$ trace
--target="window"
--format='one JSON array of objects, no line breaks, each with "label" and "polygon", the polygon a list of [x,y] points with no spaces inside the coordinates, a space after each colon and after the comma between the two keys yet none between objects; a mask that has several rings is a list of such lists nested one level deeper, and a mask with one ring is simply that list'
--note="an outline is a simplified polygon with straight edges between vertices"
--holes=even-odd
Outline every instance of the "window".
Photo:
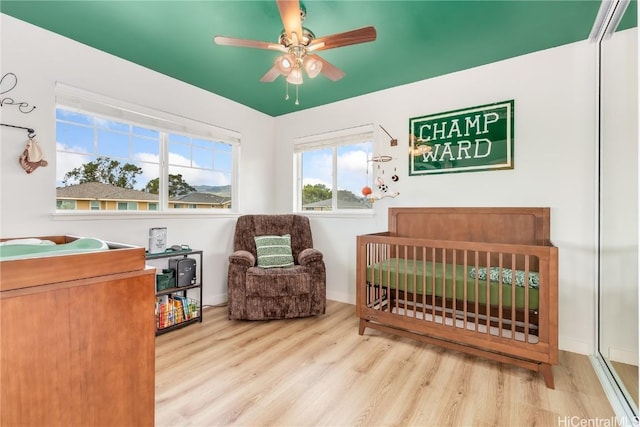
[{"label": "window", "polygon": [[138,210],[138,203],[136,202],[118,202],[117,205],[117,210]]},{"label": "window", "polygon": [[60,84],[56,89],[57,100],[56,117],[57,166],[56,174],[57,209],[128,211],[175,211],[187,209],[233,209],[233,204],[239,139],[237,133],[191,120],[86,93]]},{"label": "window", "polygon": [[72,200],[69,200],[59,199],[57,200],[56,201],[56,209],[63,210],[75,210],[76,208],[76,201]]},{"label": "window", "polygon": [[296,162],[297,186],[297,211],[339,211],[371,209],[371,202],[362,195],[362,188],[370,185],[371,166],[369,161],[372,157],[374,136],[372,124],[360,127],[297,139],[294,143],[294,154]]}]

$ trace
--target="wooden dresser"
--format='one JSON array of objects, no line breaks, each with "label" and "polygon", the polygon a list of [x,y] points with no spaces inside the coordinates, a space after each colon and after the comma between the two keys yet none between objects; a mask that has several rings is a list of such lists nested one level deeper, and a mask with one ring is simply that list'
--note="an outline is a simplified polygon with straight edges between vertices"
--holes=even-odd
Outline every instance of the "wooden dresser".
[{"label": "wooden dresser", "polygon": [[[109,250],[98,252],[0,262],[0,426],[154,426],[155,329],[154,316],[155,270],[145,267],[145,249],[109,243]],[[68,236],[39,237],[62,243],[75,239]]]}]

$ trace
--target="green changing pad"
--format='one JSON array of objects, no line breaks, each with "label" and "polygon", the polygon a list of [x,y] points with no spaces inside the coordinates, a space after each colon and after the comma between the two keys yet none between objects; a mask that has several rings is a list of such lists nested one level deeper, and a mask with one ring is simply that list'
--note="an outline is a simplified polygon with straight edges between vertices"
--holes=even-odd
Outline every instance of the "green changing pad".
[{"label": "green changing pad", "polygon": [[91,252],[109,249],[107,244],[103,241],[95,238],[80,238],[71,242],[64,244],[56,244],[50,241],[35,239],[28,239],[9,241],[0,243],[0,261],[63,255]]}]

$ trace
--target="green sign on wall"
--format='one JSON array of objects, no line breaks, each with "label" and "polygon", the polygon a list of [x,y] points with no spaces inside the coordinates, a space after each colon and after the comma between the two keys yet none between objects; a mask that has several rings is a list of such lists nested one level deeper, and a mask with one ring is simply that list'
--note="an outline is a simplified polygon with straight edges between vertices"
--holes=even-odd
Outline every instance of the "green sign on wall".
[{"label": "green sign on wall", "polygon": [[514,142],[514,100],[513,100],[409,119],[410,144],[409,161],[409,175],[418,175],[489,170],[510,169],[514,167],[513,158]]}]

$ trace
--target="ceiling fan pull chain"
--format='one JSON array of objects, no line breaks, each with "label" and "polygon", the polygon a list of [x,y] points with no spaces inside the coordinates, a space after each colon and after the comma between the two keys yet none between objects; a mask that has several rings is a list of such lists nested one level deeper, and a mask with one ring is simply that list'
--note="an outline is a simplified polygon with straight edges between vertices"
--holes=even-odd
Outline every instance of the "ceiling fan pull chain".
[{"label": "ceiling fan pull chain", "polygon": [[287,81],[286,84],[286,93],[285,100],[288,100],[289,99],[289,95],[288,91],[289,85]]},{"label": "ceiling fan pull chain", "polygon": [[299,105],[298,95],[298,91],[299,85],[296,85],[296,96],[295,105]]}]

